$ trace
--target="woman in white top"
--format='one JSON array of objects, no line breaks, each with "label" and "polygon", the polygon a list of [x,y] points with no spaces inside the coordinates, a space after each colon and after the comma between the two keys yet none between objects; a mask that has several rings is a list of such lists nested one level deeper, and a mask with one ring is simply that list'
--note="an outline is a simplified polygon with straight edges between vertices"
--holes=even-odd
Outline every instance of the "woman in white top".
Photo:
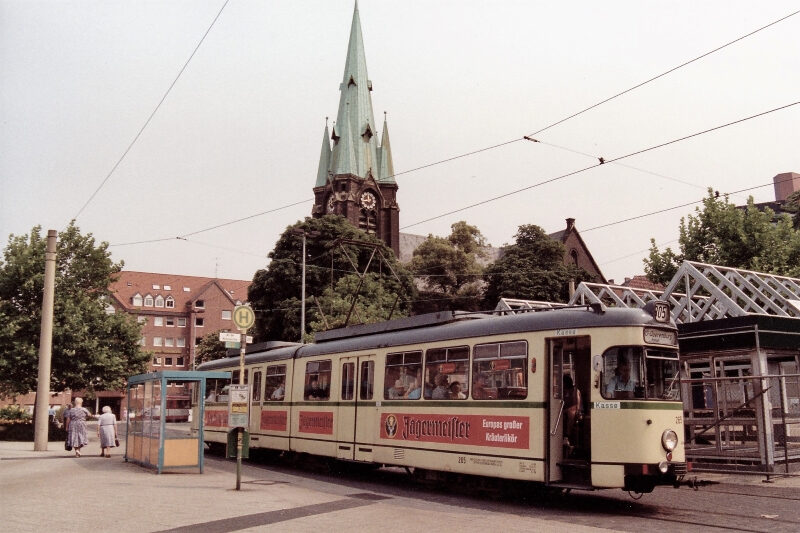
[{"label": "woman in white top", "polygon": [[117,421],[115,416],[109,406],[104,406],[102,409],[103,414],[99,416],[97,434],[100,439],[101,451],[101,455],[110,458],[110,448],[116,447],[117,431]]}]

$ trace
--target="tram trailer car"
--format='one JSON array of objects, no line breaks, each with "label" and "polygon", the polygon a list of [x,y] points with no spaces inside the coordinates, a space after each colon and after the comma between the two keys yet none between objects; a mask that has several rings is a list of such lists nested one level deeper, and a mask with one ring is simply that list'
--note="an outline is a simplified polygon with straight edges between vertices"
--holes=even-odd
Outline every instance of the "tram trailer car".
[{"label": "tram trailer car", "polygon": [[[250,447],[316,455],[356,462],[406,467],[423,480],[454,473],[539,482],[550,486],[581,489],[619,488],[640,493],[651,492],[656,485],[678,485],[689,468],[680,437],[684,435],[676,331],[665,302],[652,302],[643,309],[607,309],[600,304],[503,315],[445,312],[318,333],[315,344],[269,343],[254,345],[246,356],[245,380],[251,387]],[[214,447],[227,443],[227,399],[223,383],[211,383],[204,404],[204,440]],[[203,363],[198,370],[227,370],[233,372],[232,383],[239,383],[239,357]]]}]

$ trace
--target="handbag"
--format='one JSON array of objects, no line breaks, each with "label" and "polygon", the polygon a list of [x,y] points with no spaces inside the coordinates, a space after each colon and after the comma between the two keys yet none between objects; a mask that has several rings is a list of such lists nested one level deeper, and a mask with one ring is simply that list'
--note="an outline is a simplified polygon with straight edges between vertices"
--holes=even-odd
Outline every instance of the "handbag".
[{"label": "handbag", "polygon": [[115,447],[119,447],[120,445],[119,439],[117,438],[115,438]]},{"label": "handbag", "polygon": [[67,442],[65,442],[65,450],[68,451],[72,451],[72,446]]}]

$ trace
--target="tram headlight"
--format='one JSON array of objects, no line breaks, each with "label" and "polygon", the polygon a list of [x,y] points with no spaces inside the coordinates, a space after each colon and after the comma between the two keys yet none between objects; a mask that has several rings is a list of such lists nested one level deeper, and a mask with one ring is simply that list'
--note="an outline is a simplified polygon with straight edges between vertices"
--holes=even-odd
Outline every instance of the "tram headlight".
[{"label": "tram headlight", "polygon": [[669,468],[669,464],[667,461],[663,461],[658,464],[659,471],[663,474],[665,474],[668,472]]},{"label": "tram headlight", "polygon": [[664,449],[668,452],[673,451],[677,447],[678,441],[678,436],[676,432],[672,429],[668,429],[663,432],[661,439],[662,445]]}]

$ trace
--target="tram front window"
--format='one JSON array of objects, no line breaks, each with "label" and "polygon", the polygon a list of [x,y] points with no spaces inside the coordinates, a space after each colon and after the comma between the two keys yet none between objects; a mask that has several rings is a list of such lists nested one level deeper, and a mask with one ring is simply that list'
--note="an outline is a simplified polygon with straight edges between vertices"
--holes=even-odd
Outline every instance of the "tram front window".
[{"label": "tram front window", "polygon": [[646,352],[647,384],[647,397],[657,399],[680,400],[678,353],[674,351],[650,350],[649,348]]},{"label": "tram front window", "polygon": [[613,347],[604,352],[604,365],[602,394],[605,399],[625,399],[680,400],[678,381],[678,357],[676,351],[660,350],[645,350],[640,347]]}]

